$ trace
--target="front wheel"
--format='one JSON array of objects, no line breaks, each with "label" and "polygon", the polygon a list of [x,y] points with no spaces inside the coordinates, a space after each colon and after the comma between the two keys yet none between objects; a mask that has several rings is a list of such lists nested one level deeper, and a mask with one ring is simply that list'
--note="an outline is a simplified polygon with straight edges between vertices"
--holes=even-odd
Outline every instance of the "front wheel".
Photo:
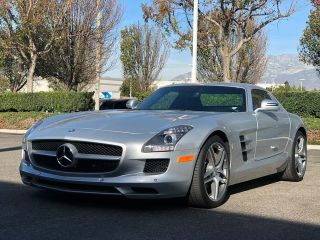
[{"label": "front wheel", "polygon": [[300,131],[299,130],[296,134],[293,144],[292,151],[292,157],[288,163],[287,167],[282,176],[282,179],[285,180],[297,182],[302,180],[304,176],[306,170],[307,160],[307,139],[305,135]]},{"label": "front wheel", "polygon": [[212,208],[217,207],[221,205],[226,201],[227,197],[227,193],[229,182],[230,169],[229,152],[228,144],[223,141],[219,136],[214,136],[209,138],[201,150],[195,166],[194,173],[190,190],[188,197],[189,204],[193,206],[207,208]]}]

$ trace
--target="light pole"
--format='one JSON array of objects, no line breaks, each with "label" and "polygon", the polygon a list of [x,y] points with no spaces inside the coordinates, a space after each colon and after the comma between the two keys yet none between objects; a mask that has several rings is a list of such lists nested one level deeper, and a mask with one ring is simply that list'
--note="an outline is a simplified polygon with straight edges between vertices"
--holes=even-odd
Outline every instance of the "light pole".
[{"label": "light pole", "polygon": [[300,90],[303,91],[303,81],[307,80],[303,78],[302,78],[298,80],[300,80]]},{"label": "light pole", "polygon": [[197,58],[198,32],[198,7],[199,3],[198,0],[194,0],[194,5],[193,24],[193,46],[192,65],[192,76],[191,81],[192,83],[196,83],[197,81]]},{"label": "light pole", "polygon": [[100,108],[100,84],[101,78],[100,80],[101,72],[101,32],[100,28],[101,22],[100,0],[97,0],[97,4],[96,27],[96,38],[97,36],[96,43],[96,67],[96,77],[95,75],[96,80],[95,85],[96,83],[95,92],[95,110],[99,110]]},{"label": "light pole", "polygon": [[132,79],[130,77],[130,93],[129,94],[131,99],[132,97]]}]

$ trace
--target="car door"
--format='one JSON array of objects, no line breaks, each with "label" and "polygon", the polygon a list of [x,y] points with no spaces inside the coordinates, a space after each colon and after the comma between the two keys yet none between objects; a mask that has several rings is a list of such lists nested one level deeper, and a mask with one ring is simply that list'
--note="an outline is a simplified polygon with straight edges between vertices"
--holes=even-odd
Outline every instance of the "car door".
[{"label": "car door", "polygon": [[[287,112],[281,107],[279,111],[260,111],[255,114],[257,122],[257,139],[255,155],[255,159],[258,160],[269,158],[284,152],[289,138],[290,124],[290,120]],[[275,100],[270,95],[268,92],[260,89],[252,89],[251,95],[252,97],[253,111],[261,106],[261,102],[265,99]]]}]

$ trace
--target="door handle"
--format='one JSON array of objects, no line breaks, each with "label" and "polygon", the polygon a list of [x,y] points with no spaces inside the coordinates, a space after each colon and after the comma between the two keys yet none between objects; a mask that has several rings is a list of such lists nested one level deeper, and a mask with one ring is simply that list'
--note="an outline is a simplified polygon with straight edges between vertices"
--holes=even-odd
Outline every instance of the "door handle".
[{"label": "door handle", "polygon": [[271,146],[270,148],[274,151],[278,151],[279,147],[277,146]]}]

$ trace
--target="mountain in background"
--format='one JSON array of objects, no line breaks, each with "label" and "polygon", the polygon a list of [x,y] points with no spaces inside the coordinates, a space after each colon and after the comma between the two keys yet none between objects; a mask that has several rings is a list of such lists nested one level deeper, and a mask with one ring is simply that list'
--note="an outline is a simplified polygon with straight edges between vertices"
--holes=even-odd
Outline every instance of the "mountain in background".
[{"label": "mountain in background", "polygon": [[[320,76],[316,70],[314,66],[306,65],[299,61],[298,55],[294,54],[284,54],[275,56],[272,55],[268,57],[268,61],[266,71],[260,82],[263,83],[271,83],[282,84],[287,80],[291,86],[300,86],[302,80],[304,88],[311,90],[315,88],[320,89]],[[191,72],[182,74],[173,78],[172,81],[185,81],[191,78]]]},{"label": "mountain in background", "polygon": [[310,90],[315,88],[320,89],[320,77],[316,70],[314,66],[306,65],[299,61],[298,55],[294,54],[282,54],[284,55],[270,56],[268,57],[268,61],[266,71],[260,82],[267,83],[275,83],[282,84],[287,80],[291,86],[300,86],[301,82],[305,88]]}]

